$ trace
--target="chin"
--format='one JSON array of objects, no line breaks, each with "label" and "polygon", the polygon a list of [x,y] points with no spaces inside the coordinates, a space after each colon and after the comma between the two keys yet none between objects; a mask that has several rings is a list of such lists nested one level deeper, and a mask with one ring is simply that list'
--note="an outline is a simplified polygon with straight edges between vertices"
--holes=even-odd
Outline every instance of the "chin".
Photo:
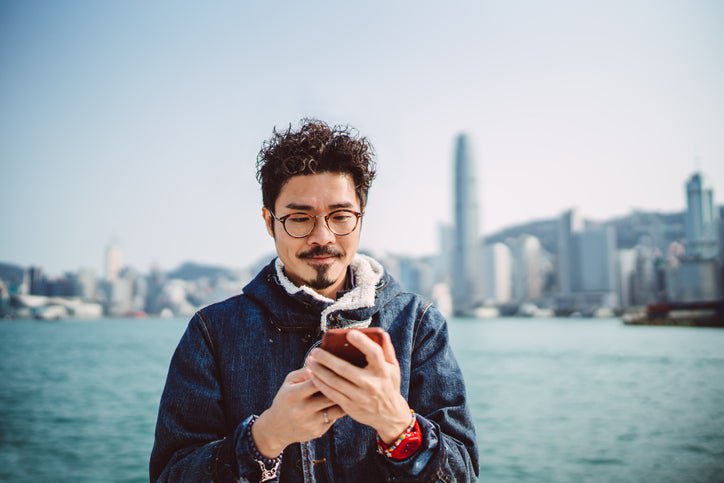
[{"label": "chin", "polygon": [[338,261],[335,261],[327,266],[309,267],[308,265],[303,282],[306,285],[316,290],[323,290],[330,287],[339,281],[345,272],[345,266]]}]

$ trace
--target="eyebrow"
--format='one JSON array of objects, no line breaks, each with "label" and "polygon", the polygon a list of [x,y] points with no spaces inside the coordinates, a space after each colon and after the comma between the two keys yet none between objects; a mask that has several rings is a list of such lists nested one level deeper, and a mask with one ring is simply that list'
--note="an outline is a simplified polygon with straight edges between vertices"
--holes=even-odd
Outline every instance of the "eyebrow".
[{"label": "eyebrow", "polygon": [[[307,211],[311,211],[315,208],[310,205],[300,204],[292,202],[285,205],[286,208],[294,210]],[[328,209],[332,210],[348,208],[353,208],[356,206],[350,202],[341,202],[339,203],[335,203],[328,205]]]}]

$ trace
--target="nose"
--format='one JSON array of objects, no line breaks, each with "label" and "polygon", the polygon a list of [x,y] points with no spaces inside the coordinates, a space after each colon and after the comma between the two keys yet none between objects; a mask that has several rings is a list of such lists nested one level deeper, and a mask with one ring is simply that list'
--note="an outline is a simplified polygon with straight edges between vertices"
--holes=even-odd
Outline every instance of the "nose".
[{"label": "nose", "polygon": [[327,226],[325,221],[323,217],[318,217],[316,221],[315,225],[312,231],[307,238],[307,242],[310,244],[324,245],[332,243],[336,240],[335,236],[330,230]]}]

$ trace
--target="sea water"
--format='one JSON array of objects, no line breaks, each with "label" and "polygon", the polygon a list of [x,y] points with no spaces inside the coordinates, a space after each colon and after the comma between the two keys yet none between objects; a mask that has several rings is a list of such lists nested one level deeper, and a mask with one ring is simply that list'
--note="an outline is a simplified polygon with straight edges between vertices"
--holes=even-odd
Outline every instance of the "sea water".
[{"label": "sea water", "polygon": [[[680,482],[724,482],[724,329],[660,327],[629,327],[614,319],[452,319],[449,325],[451,342],[465,377],[480,448],[481,482],[574,482],[583,481]],[[135,482],[148,481],[147,470],[159,400],[171,355],[188,321],[184,320],[127,320],[106,319],[94,321],[1,321],[0,331],[0,481]]]}]

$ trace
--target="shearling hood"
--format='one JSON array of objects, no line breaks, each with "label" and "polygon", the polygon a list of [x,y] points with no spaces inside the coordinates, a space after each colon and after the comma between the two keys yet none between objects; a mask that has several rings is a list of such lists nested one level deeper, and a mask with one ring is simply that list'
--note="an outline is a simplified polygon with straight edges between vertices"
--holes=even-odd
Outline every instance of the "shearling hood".
[{"label": "shearling hood", "polygon": [[282,262],[277,258],[265,267],[244,289],[244,294],[265,307],[271,315],[271,323],[281,330],[291,330],[323,332],[330,328],[351,327],[366,327],[374,323],[374,315],[400,291],[399,287],[378,262],[371,257],[357,254],[349,265],[355,277],[355,286],[336,300],[326,298],[307,286],[297,287],[284,274]]}]

